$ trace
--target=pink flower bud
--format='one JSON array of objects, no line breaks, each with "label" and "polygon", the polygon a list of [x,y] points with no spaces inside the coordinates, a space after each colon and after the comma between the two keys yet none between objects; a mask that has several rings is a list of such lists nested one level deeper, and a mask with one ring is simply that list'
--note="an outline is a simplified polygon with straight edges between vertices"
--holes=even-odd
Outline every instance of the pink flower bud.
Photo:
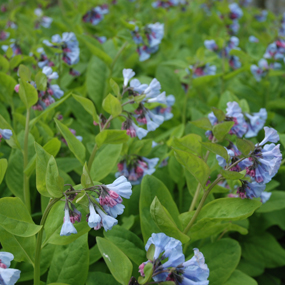
[{"label": "pink flower bud", "polygon": [[18,94],[19,90],[20,85],[18,83],[14,88],[15,92],[17,92]]}]

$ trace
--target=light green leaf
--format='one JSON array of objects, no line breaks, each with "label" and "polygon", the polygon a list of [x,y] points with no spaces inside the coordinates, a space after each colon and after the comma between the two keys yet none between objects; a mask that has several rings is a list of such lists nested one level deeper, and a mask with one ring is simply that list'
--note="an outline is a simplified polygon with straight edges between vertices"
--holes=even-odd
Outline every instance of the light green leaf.
[{"label": "light green leaf", "polygon": [[40,71],[36,74],[35,78],[35,82],[38,90],[43,91],[45,91],[47,87],[47,76],[45,74]]},{"label": "light green leaf", "polygon": [[280,210],[285,208],[285,202],[284,204],[285,198],[285,192],[283,191],[272,191],[272,194],[270,198],[266,203],[262,204],[260,208],[257,211],[257,213],[265,213]]},{"label": "light green leaf", "polygon": [[119,144],[127,142],[129,140],[129,136],[127,135],[125,130],[104,130],[98,134],[95,139],[95,140],[99,147],[104,144]]},{"label": "light green leaf", "polygon": [[116,97],[120,99],[121,97],[120,88],[118,84],[111,78],[110,81],[110,85],[113,91],[116,96]]},{"label": "light green leaf", "polygon": [[62,195],[63,197],[63,189],[64,181],[62,177],[60,177],[57,165],[54,157],[52,156],[51,155],[47,164],[46,179],[46,185],[47,191],[53,196],[51,197],[60,198]]},{"label": "light green leaf", "polygon": [[237,138],[236,140],[237,148],[241,151],[243,155],[247,157],[250,153],[250,152],[254,150],[255,146],[254,145],[251,141],[244,139]]},{"label": "light green leaf", "polygon": [[42,226],[35,225],[26,208],[20,198],[16,197],[10,198],[12,197],[6,197],[1,199],[0,200],[0,226],[4,228],[8,232],[14,235],[22,237],[29,237],[34,235],[39,232]]},{"label": "light green leaf", "polygon": [[152,148],[152,140],[150,139],[144,139],[142,140],[137,140],[133,141],[128,150],[128,153],[131,154],[136,154],[141,156],[145,156],[149,154]]},{"label": "light green leaf", "polygon": [[190,121],[190,123],[199,128],[206,130],[210,130],[212,129],[212,125],[208,118],[205,117],[194,121]]},{"label": "light green leaf", "polygon": [[197,155],[201,156],[202,154],[202,149],[201,145],[202,139],[199,135],[194,134],[190,134],[178,139],[174,138],[172,145],[176,148],[178,148],[185,151],[189,151],[192,152]]},{"label": "light green leaf", "polygon": [[21,64],[19,67],[18,71],[20,78],[24,81],[31,81],[31,70],[26,66]]},{"label": "light green leaf", "polygon": [[92,115],[94,121],[98,123],[99,121],[97,113],[94,105],[92,101],[87,98],[73,94],[74,95],[72,95],[75,100],[80,103],[85,110],[91,115]]},{"label": "light green leaf", "polygon": [[4,73],[6,73],[9,69],[9,62],[4,56],[0,55],[0,71]]},{"label": "light green leaf", "polygon": [[232,239],[222,239],[216,242],[208,244],[200,248],[200,250],[203,254],[205,258],[205,261],[209,268],[210,272],[209,280],[211,285],[220,285],[224,283],[231,275],[233,273],[239,262],[241,254],[241,249],[238,242]]},{"label": "light green leaf", "polygon": [[22,101],[25,105],[27,109],[36,104],[38,100],[38,94],[36,89],[30,84],[21,79],[19,80],[20,84],[19,91],[19,95]]},{"label": "light green leaf", "polygon": [[68,127],[63,124],[57,120],[55,119],[56,124],[61,133],[65,139],[67,143],[70,150],[81,163],[83,166],[85,162],[85,153],[86,151],[84,146],[71,132]]},{"label": "light green leaf", "polygon": [[213,130],[212,130],[215,137],[218,141],[223,141],[224,137],[228,134],[232,127],[233,127],[234,123],[233,121],[226,121],[228,122],[224,122],[214,125]]},{"label": "light green leaf", "polygon": [[[118,144],[113,144],[115,145],[105,145],[100,148],[96,155],[90,171],[91,178],[96,181],[100,181],[108,175],[112,170],[118,161],[122,148],[122,144],[116,145]],[[102,161],[104,161],[103,165]]]},{"label": "light green leaf", "polygon": [[244,178],[245,174],[239,173],[241,172],[232,171],[228,171],[221,169],[220,173],[221,173],[224,178],[230,180],[236,180]]},{"label": "light green leaf", "polygon": [[255,280],[244,273],[238,270],[235,270],[230,277],[223,285],[239,285],[243,284],[248,285],[257,285],[259,284]]},{"label": "light green leaf", "polygon": [[81,179],[81,185],[85,188],[87,188],[93,186],[94,184],[91,178],[90,174],[88,170],[87,164],[86,162],[83,168]]},{"label": "light green leaf", "polygon": [[157,233],[161,232],[161,231],[156,224],[151,215],[150,210],[151,203],[152,203],[154,198],[157,196],[162,205],[165,207],[180,230],[181,230],[181,226],[179,218],[179,213],[176,205],[169,191],[165,185],[158,179],[153,176],[146,175],[142,180],[140,196],[139,205],[140,216],[141,228],[143,237],[145,244],[152,233]]},{"label": "light green leaf", "polygon": [[[7,139],[6,142],[10,147],[14,148],[21,149],[21,147],[17,138],[15,131],[13,129],[5,119],[0,115],[0,128],[3,129],[9,129],[11,130],[13,134],[8,141]],[[1,80],[0,78],[0,82],[1,84]],[[0,77],[1,79],[1,74]]]},{"label": "light green leaf", "polygon": [[121,114],[122,110],[121,104],[119,100],[111,94],[109,94],[103,101],[103,106],[104,110],[110,114],[114,117],[115,117]]},{"label": "light green leaf", "polygon": [[194,176],[196,180],[202,184],[204,186],[208,180],[210,172],[210,170],[208,166],[203,160],[196,156],[188,152],[183,151],[176,149],[175,148],[174,152],[176,159]]},{"label": "light green leaf", "polygon": [[87,233],[77,239],[72,243],[66,246],[58,246],[53,257],[50,268],[48,273],[47,282],[48,284],[53,283],[65,283],[71,285],[84,285],[87,279],[89,266],[89,251],[87,239]]},{"label": "light green leaf", "polygon": [[179,240],[183,243],[185,243],[189,241],[189,237],[181,232],[177,227],[175,223],[171,217],[169,213],[161,204],[157,197],[155,197],[150,207],[150,212],[153,219],[160,230],[168,236],[172,237]]},{"label": "light green leaf", "polygon": [[4,159],[0,159],[0,184],[1,184],[5,175],[8,163],[7,164],[7,159],[3,158]]},{"label": "light green leaf", "polygon": [[217,108],[213,107],[211,108],[214,114],[218,120],[220,122],[224,121],[225,117],[226,117],[225,113],[221,110]]},{"label": "light green leaf", "polygon": [[146,260],[146,254],[143,242],[142,241],[137,235],[132,232],[127,230],[120,226],[114,226],[111,231],[104,232],[104,237],[106,238],[115,244],[138,266]]},{"label": "light green leaf", "polygon": [[96,239],[100,251],[105,261],[105,262],[113,276],[119,283],[124,285],[128,284],[132,274],[133,266],[131,262],[125,254],[114,244],[110,241],[106,239],[98,237]]},{"label": "light green leaf", "polygon": [[218,144],[209,142],[201,142],[202,145],[207,149],[214,153],[219,155],[225,159],[227,162],[228,160],[228,154],[225,148],[222,146]]}]

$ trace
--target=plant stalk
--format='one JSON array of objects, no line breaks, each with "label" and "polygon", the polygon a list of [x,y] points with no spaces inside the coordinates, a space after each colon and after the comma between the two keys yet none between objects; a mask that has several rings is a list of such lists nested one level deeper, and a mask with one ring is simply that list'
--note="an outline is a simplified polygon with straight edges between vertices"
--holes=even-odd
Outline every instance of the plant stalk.
[{"label": "plant stalk", "polygon": [[45,210],[41,220],[40,224],[42,227],[38,234],[36,242],[35,260],[34,275],[34,285],[40,285],[40,265],[41,247],[42,239],[44,227],[47,217],[52,207],[55,203],[61,199],[62,198],[53,198],[55,199],[51,199],[48,205]]},{"label": "plant stalk", "polygon": [[[23,159],[24,161],[23,168],[25,171],[27,164],[28,166],[28,144],[29,128],[30,110],[30,108],[27,109],[26,120],[25,129],[24,140]],[[24,190],[24,198],[25,204],[27,208],[29,213],[31,213],[31,206],[30,195],[29,182],[29,178],[24,172],[24,178],[23,182]]]}]

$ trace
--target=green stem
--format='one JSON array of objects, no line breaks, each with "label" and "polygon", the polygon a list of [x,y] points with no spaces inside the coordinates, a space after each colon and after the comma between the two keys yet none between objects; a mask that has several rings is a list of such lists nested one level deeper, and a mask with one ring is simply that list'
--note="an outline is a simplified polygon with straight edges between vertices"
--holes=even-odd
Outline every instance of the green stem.
[{"label": "green stem", "polygon": [[92,165],[92,164],[95,158],[95,156],[97,152],[98,148],[97,144],[96,143],[93,149],[90,157],[88,163],[88,169],[90,172]]},{"label": "green stem", "polygon": [[110,75],[109,77],[111,78],[113,71],[113,69],[119,57],[128,44],[128,42],[125,42],[116,55],[110,67]]},{"label": "green stem", "polygon": [[198,206],[198,207],[189,223],[188,224],[183,232],[185,234],[187,234],[194,223],[201,210],[203,206],[205,201],[213,187],[217,184],[222,180],[224,179],[223,177],[219,177],[211,184],[206,192],[204,192],[204,194]]},{"label": "green stem", "polygon": [[[23,155],[24,163],[23,168],[25,171],[27,164],[28,166],[28,144],[29,128],[30,110],[30,108],[27,109],[26,120],[25,131],[24,140],[24,144]],[[24,172],[24,178],[23,182],[24,190],[24,198],[25,204],[30,214],[31,212],[30,191],[29,186],[29,178]]]},{"label": "green stem", "polygon": [[38,234],[36,242],[35,260],[34,275],[34,285],[40,285],[40,265],[41,247],[42,239],[44,227],[47,217],[52,207],[55,203],[61,199],[62,198],[54,198],[56,199],[51,199],[48,205],[45,210],[41,220],[40,224],[42,227]]}]

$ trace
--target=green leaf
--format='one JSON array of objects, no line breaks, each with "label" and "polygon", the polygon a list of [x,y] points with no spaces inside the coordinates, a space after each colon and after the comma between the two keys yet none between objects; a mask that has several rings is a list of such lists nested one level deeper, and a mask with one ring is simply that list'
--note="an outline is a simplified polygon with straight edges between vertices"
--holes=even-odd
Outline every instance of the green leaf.
[{"label": "green leaf", "polygon": [[111,274],[104,273],[99,271],[94,272],[90,272],[89,270],[88,279],[86,285],[119,285],[119,284],[114,278]]},{"label": "green leaf", "polygon": [[116,96],[116,97],[120,99],[121,97],[120,88],[118,84],[111,78],[110,81],[110,85],[113,91]]},{"label": "green leaf", "polygon": [[14,235],[22,237],[29,237],[34,235],[39,232],[42,226],[35,225],[26,208],[20,198],[16,197],[10,198],[12,197],[8,197],[0,199],[0,226],[4,228],[8,232]]},{"label": "green leaf", "polygon": [[92,54],[96,56],[102,60],[106,63],[110,65],[111,64],[113,60],[112,59],[108,54],[103,51],[101,46],[100,45],[97,41],[98,40],[93,39],[88,36],[84,35],[81,35],[77,37],[83,41],[85,46],[89,49]]},{"label": "green leaf", "polygon": [[104,232],[104,237],[106,238],[115,244],[138,266],[146,260],[146,255],[143,242],[142,241],[137,235],[130,231],[120,226],[114,226],[111,231]]},{"label": "green leaf", "polygon": [[179,163],[180,163],[194,176],[196,180],[202,184],[203,187],[209,179],[210,169],[206,163],[203,160],[196,156],[188,152],[183,151],[176,149],[174,151],[175,156]]},{"label": "green leaf", "polygon": [[18,71],[20,78],[24,81],[31,81],[31,70],[26,66],[21,64],[19,67]]},{"label": "green leaf", "polygon": [[1,184],[5,175],[8,163],[7,164],[7,159],[3,158],[4,159],[0,159],[0,184]]},{"label": "green leaf", "polygon": [[22,61],[22,55],[15,55],[15,56],[11,58],[10,63],[10,70],[14,70]]},{"label": "green leaf", "polygon": [[152,244],[148,247],[150,248],[147,250],[146,256],[148,260],[153,261],[154,259],[155,250],[155,246],[156,245]]},{"label": "green leaf", "polygon": [[64,181],[62,177],[60,177],[57,165],[54,157],[52,156],[51,156],[47,164],[46,179],[46,185],[47,191],[53,196],[51,197],[60,198],[62,195],[63,197],[63,189]]},{"label": "green leaf", "polygon": [[7,102],[9,102],[11,100],[14,93],[14,89],[17,84],[16,80],[13,77],[6,74],[2,72],[0,72],[0,93],[5,99],[6,97]]},{"label": "green leaf", "polygon": [[202,149],[201,145],[202,139],[199,135],[193,134],[189,134],[179,139],[175,138],[174,139],[172,145],[176,148],[178,148],[185,151],[190,151],[190,152],[200,156],[202,156]]},{"label": "green leaf", "polygon": [[100,252],[97,244],[95,244],[89,251],[89,265],[91,265],[98,261],[98,260],[102,258],[102,256]]},{"label": "green leaf", "polygon": [[94,56],[90,59],[87,69],[86,82],[86,86],[89,97],[91,98],[95,105],[98,112],[102,112],[102,106],[103,98],[105,97],[107,86],[107,80],[109,73],[108,67],[107,66],[103,61],[98,58]]},{"label": "green leaf", "polygon": [[35,82],[38,90],[43,91],[45,91],[47,87],[47,76],[45,74],[40,71],[36,74],[35,78]]},{"label": "green leaf", "polygon": [[92,115],[94,121],[99,122],[98,116],[94,105],[92,101],[84,97],[73,94],[74,95],[72,95],[75,100],[80,103],[85,110],[91,115]]},{"label": "green leaf", "polygon": [[106,239],[98,237],[96,239],[100,251],[103,257],[105,262],[113,276],[119,283],[124,285],[128,284],[132,274],[133,266],[129,259],[128,258],[117,246],[110,241]]},{"label": "green leaf", "polygon": [[83,166],[85,162],[85,153],[86,151],[84,146],[71,132],[68,127],[63,124],[57,120],[55,119],[54,119],[58,128],[65,139],[67,143],[70,150],[81,163]]},{"label": "green leaf", "polygon": [[144,272],[144,277],[139,277],[138,282],[139,280],[139,284],[146,284],[149,280],[150,282],[153,272],[153,264],[151,263],[147,263],[144,268],[143,270]]},{"label": "green leaf", "polygon": [[129,136],[127,135],[125,130],[104,130],[98,134],[95,139],[95,140],[98,145],[98,147],[102,146],[104,144],[119,144],[127,142],[129,140]]},{"label": "green leaf", "polygon": [[7,58],[10,59],[13,55],[13,51],[11,47],[9,46],[5,54],[6,54]]},{"label": "green leaf", "polygon": [[84,188],[88,188],[94,185],[94,184],[91,178],[90,174],[88,170],[87,163],[84,164],[86,165],[84,165],[82,174],[81,179],[81,184]]},{"label": "green leaf", "polygon": [[19,95],[22,101],[25,105],[27,109],[36,104],[38,100],[38,94],[36,89],[30,84],[21,79],[19,80],[20,84],[19,91]]},{"label": "green leaf", "polygon": [[4,56],[0,55],[0,71],[4,73],[6,73],[9,69],[9,62]]},{"label": "green leaf", "polygon": [[243,155],[247,157],[250,153],[250,152],[254,150],[255,146],[254,145],[251,141],[244,139],[237,138],[236,140],[237,148],[241,151]]},{"label": "green leaf", "polygon": [[245,174],[239,173],[241,172],[232,171],[228,171],[221,169],[220,173],[221,173],[224,178],[230,180],[236,180],[244,178]]},{"label": "green leaf", "polygon": [[210,130],[212,129],[212,125],[209,119],[205,117],[194,121],[190,121],[191,124],[199,128],[206,130]]},{"label": "green leaf", "polygon": [[260,208],[257,211],[257,213],[265,213],[280,210],[285,208],[284,202],[285,198],[285,192],[281,191],[272,191],[272,194],[270,198],[266,203],[262,204]]},{"label": "green leaf", "polygon": [[269,268],[280,267],[285,265],[285,251],[279,243],[274,237],[274,236],[267,232],[263,232],[256,235],[248,235],[244,237],[241,242],[242,252],[242,257],[246,260],[251,262],[255,262],[259,264],[264,268]]},{"label": "green leaf", "polygon": [[213,107],[211,108],[214,114],[220,123],[221,122],[225,119],[226,116],[225,113],[221,110],[217,108]]},{"label": "green leaf", "polygon": [[244,273],[238,270],[235,270],[230,277],[223,285],[239,285],[243,284],[250,285],[258,285],[258,284],[255,280]]},{"label": "green leaf", "polygon": [[103,105],[102,105],[105,111],[112,115],[114,117],[115,117],[121,114],[122,110],[121,104],[119,100],[111,94],[109,94],[103,101]]},{"label": "green leaf", "polygon": [[[122,148],[122,144],[116,145],[118,144],[113,144],[115,145],[105,145],[100,148],[96,155],[90,171],[91,178],[96,181],[100,181],[108,175],[112,170],[118,161]],[[101,162],[104,161],[104,163]]]},{"label": "green leaf", "polygon": [[227,161],[228,161],[229,157],[226,149],[222,146],[218,144],[209,142],[201,142],[201,143],[205,148],[214,153],[222,157]]},{"label": "green leaf", "polygon": [[161,204],[157,197],[155,197],[150,207],[150,212],[153,219],[160,230],[168,236],[172,237],[179,240],[183,243],[185,243],[189,241],[189,237],[181,232],[177,227],[175,223],[171,217],[169,213]]},{"label": "green leaf", "polygon": [[50,268],[48,273],[47,282],[48,284],[53,283],[65,283],[71,285],[84,285],[87,279],[89,266],[89,251],[87,239],[87,233],[77,239],[72,243],[66,246],[58,246],[53,257]]},{"label": "green leaf", "polygon": [[28,262],[34,266],[34,260],[35,246],[36,240],[35,236],[28,237],[24,237],[16,236],[10,233],[0,226],[0,241],[4,251],[9,252],[13,252],[14,258],[14,260],[19,262],[24,261]]},{"label": "green leaf", "polygon": [[256,209],[260,207],[262,203],[260,201],[247,199],[241,200],[243,199],[225,198],[221,198],[213,201],[209,203],[204,206],[199,214],[197,219],[198,221],[206,218],[210,219],[214,219],[226,221],[235,221],[245,219],[253,214]]},{"label": "green leaf", "polygon": [[152,233],[157,233],[161,232],[161,231],[156,224],[151,215],[150,210],[151,203],[152,203],[154,198],[157,196],[162,205],[167,209],[175,223],[181,231],[181,226],[179,218],[179,213],[176,205],[169,191],[165,185],[158,179],[153,176],[146,175],[142,180],[140,196],[139,205],[140,216],[141,228],[144,241],[146,243],[148,239]]},{"label": "green leaf", "polygon": [[152,140],[150,139],[144,139],[142,140],[137,140],[133,141],[133,142],[130,146],[128,150],[128,153],[131,154],[136,154],[141,156],[145,156],[149,154],[152,148]]},{"label": "green leaf", "polygon": [[223,141],[224,137],[228,134],[232,127],[233,127],[234,123],[233,121],[229,121],[221,123],[220,123],[213,126],[213,130],[212,130],[215,137],[218,141]]},{"label": "green leaf", "polygon": [[209,268],[210,272],[209,280],[211,285],[220,285],[224,283],[231,275],[233,273],[239,262],[241,254],[241,249],[238,242],[232,239],[222,239],[216,242],[208,244],[199,249],[203,254],[205,258],[205,261]]}]

